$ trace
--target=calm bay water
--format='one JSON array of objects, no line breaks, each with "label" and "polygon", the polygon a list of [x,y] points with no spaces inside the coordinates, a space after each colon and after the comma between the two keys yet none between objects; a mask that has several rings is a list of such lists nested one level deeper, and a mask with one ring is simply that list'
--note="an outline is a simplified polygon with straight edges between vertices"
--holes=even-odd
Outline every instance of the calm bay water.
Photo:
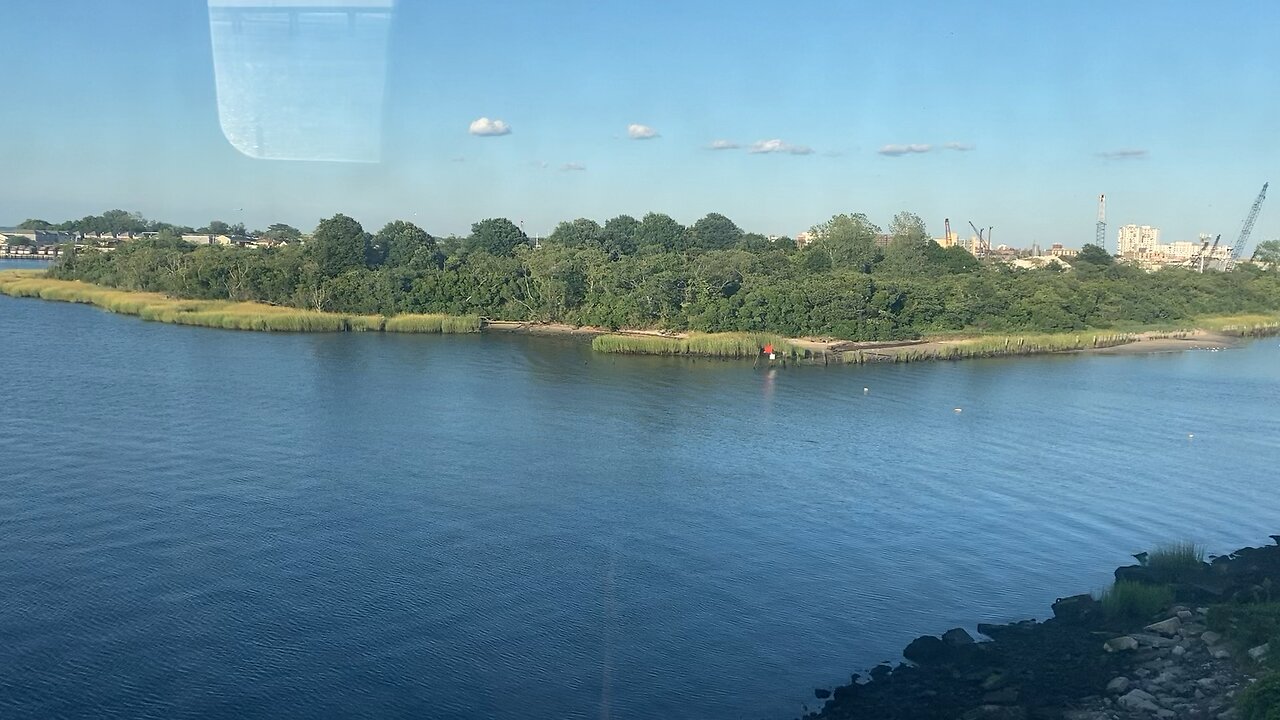
[{"label": "calm bay water", "polygon": [[782,718],[796,715],[817,686],[831,686],[897,653],[917,634],[1045,615],[1053,598],[1105,586],[1111,568],[1157,542],[1189,538],[1224,552],[1280,532],[1276,461],[1280,456],[1280,351],[1274,338],[1229,352],[981,361],[886,367],[761,369],[748,364],[598,356],[580,342],[541,338],[250,334],[150,324],[85,307],[0,298],[0,603],[0,717]]}]

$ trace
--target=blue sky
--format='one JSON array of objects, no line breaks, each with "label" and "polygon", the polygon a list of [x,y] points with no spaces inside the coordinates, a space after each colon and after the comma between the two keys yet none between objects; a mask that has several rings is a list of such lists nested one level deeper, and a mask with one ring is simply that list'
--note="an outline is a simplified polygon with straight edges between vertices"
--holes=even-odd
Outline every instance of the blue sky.
[{"label": "blue sky", "polygon": [[[381,163],[308,162],[252,159],[234,150],[220,131],[208,8],[203,0],[61,0],[0,4],[0,25],[6,29],[6,68],[0,79],[7,110],[0,115],[0,226],[34,216],[58,220],[118,207],[197,226],[214,217],[258,227],[281,220],[310,230],[318,219],[342,210],[374,228],[393,218],[409,218],[435,234],[464,233],[475,219],[504,215],[541,234],[562,219],[664,211],[686,223],[714,210],[751,231],[794,234],[839,212],[864,212],[884,226],[902,208],[919,213],[938,236],[944,219],[995,227],[995,242],[1079,245],[1093,239],[1097,194],[1107,193],[1111,248],[1121,223],[1159,225],[1167,242],[1211,231],[1233,239],[1263,181],[1280,179],[1280,85],[1273,76],[1280,63],[1280,5],[1253,2],[887,3],[819,2],[488,2],[400,0],[387,48],[386,101],[369,111],[381,130]],[[1280,207],[1265,207],[1253,239],[1280,238]],[[468,131],[481,116],[508,124],[509,134],[481,136]],[[657,138],[629,139],[633,123],[652,128]],[[709,150],[716,140],[738,148]]]}]

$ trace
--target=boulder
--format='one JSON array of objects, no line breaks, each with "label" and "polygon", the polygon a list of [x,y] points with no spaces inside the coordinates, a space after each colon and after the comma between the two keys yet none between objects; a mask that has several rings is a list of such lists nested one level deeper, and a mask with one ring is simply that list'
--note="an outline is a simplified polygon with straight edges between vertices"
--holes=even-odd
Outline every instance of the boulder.
[{"label": "boulder", "polygon": [[948,652],[948,647],[939,637],[926,635],[916,638],[903,650],[903,656],[910,661],[919,665],[938,664],[946,659]]},{"label": "boulder", "polygon": [[1162,621],[1148,625],[1144,629],[1148,631],[1171,637],[1177,634],[1181,628],[1181,622],[1177,615]]},{"label": "boulder", "polygon": [[1267,656],[1269,652],[1269,642],[1252,648],[1247,651],[1249,658],[1256,662],[1260,662],[1263,658]]},{"label": "boulder", "polygon": [[942,641],[947,644],[953,646],[972,644],[976,641],[964,628],[954,628],[945,632],[942,636]]},{"label": "boulder", "polygon": [[829,698],[831,695],[831,691],[826,689],[820,688],[815,688],[814,691],[815,698],[821,700]]},{"label": "boulder", "polygon": [[1017,703],[1018,699],[1018,690],[1014,687],[1010,686],[984,694],[982,701],[984,705],[1012,705]]},{"label": "boulder", "polygon": [[1220,641],[1222,636],[1218,633],[1213,631],[1205,631],[1200,635],[1200,639],[1208,646],[1212,646],[1216,644]]},{"label": "boulder", "polygon": [[1110,681],[1106,687],[1107,694],[1114,694],[1118,695],[1123,694],[1129,689],[1131,683],[1128,677],[1122,676],[1118,676]]},{"label": "boulder", "polygon": [[1131,635],[1139,644],[1146,647],[1161,648],[1171,647],[1176,644],[1175,640],[1157,635],[1142,633],[1135,633]]},{"label": "boulder", "polygon": [[1151,584],[1157,584],[1157,579],[1152,569],[1146,566],[1138,565],[1117,567],[1114,573],[1115,581],[1141,582]]},{"label": "boulder", "polygon": [[1080,625],[1091,623],[1101,616],[1101,603],[1089,594],[1082,594],[1064,598],[1060,598],[1053,603],[1052,608],[1055,619],[1067,624]]},{"label": "boulder", "polygon": [[1104,642],[1104,651],[1111,653],[1136,650],[1138,647],[1138,642],[1135,638],[1127,636],[1117,637]]},{"label": "boulder", "polygon": [[1032,619],[1006,624],[995,624],[979,623],[976,628],[980,634],[993,639],[998,639],[1003,636],[1007,636],[1026,633],[1034,630],[1037,625],[1036,620]]},{"label": "boulder", "polygon": [[1140,689],[1134,689],[1117,699],[1117,704],[1124,709],[1134,711],[1141,711],[1150,713],[1154,713],[1159,710],[1159,706],[1156,704],[1154,696]]}]

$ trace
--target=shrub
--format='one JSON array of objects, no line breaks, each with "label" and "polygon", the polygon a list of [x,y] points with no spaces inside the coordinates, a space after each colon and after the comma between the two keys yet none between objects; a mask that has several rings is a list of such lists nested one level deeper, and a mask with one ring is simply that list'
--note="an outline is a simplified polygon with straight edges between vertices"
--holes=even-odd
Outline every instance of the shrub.
[{"label": "shrub", "polygon": [[1264,676],[1250,686],[1241,694],[1238,706],[1240,713],[1241,720],[1280,720],[1280,672],[1273,672]]},{"label": "shrub", "polygon": [[1280,602],[1264,602],[1260,603],[1216,605],[1210,608],[1207,619],[1208,626],[1213,630],[1248,647],[1270,642],[1278,643],[1274,647],[1280,647]]},{"label": "shrub", "polygon": [[1107,619],[1121,621],[1127,620],[1132,621],[1147,620],[1157,613],[1172,605],[1174,598],[1172,590],[1168,585],[1154,585],[1140,582],[1126,581],[1116,581],[1111,588],[1104,591],[1100,600]]}]

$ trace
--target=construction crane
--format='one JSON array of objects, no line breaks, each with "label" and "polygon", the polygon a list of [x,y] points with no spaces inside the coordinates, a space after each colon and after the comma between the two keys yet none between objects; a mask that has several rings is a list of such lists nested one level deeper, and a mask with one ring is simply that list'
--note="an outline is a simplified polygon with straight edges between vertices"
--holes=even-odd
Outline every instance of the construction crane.
[{"label": "construction crane", "polygon": [[1235,265],[1238,261],[1248,240],[1265,198],[1269,183],[1264,183],[1258,196],[1254,202],[1228,258],[1224,269],[1229,272],[1234,269]]},{"label": "construction crane", "polygon": [[1206,260],[1212,259],[1218,245],[1221,235],[1219,234],[1214,240],[1212,244],[1212,249],[1209,249],[1210,243],[1208,236],[1201,234],[1202,245],[1188,260],[1185,266],[1194,269],[1203,275],[1206,265]]},{"label": "construction crane", "polygon": [[1102,249],[1106,250],[1106,229],[1105,206],[1105,194],[1100,194],[1098,200],[1098,210],[1095,235],[1095,244]]},{"label": "construction crane", "polygon": [[[986,236],[984,236],[984,231],[980,229],[971,221],[968,221],[971,227],[977,235],[977,240],[976,244],[973,248],[973,255],[981,257],[980,253],[985,254],[989,248],[989,242]],[[988,232],[993,228],[988,228],[987,231]]]}]

